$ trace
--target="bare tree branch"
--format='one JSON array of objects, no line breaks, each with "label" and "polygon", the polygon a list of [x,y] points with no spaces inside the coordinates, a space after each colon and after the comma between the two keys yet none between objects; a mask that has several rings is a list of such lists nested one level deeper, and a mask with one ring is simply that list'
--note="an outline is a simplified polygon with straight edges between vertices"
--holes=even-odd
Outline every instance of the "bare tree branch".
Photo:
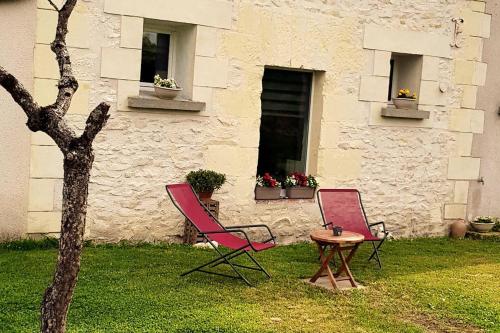
[{"label": "bare tree branch", "polygon": [[40,108],[31,95],[18,80],[1,66],[0,67],[0,86],[1,86],[8,91],[16,103],[21,106],[21,107],[29,118],[34,117]]},{"label": "bare tree branch", "polygon": [[59,8],[55,5],[56,4],[52,2],[54,1],[49,0],[48,1],[53,8],[58,12],[59,12]]},{"label": "bare tree branch", "polygon": [[6,89],[11,95],[16,103],[21,106],[28,118],[27,125],[29,129],[35,132],[42,131],[48,134],[55,142],[63,152],[67,150],[70,142],[76,135],[72,129],[67,124],[63,118],[57,113],[53,107],[40,107],[34,100],[32,96],[16,78],[0,66],[0,85]]},{"label": "bare tree branch", "polygon": [[66,42],[66,38],[68,31],[68,21],[77,2],[77,0],[67,0],[58,12],[58,23],[55,38],[51,45],[51,50],[55,53],[59,68],[60,76],[61,77],[58,84],[59,92],[54,106],[56,107],[56,112],[62,116],[64,116],[68,110],[73,96],[78,88],[78,83],[76,79],[73,75],[70,57]]},{"label": "bare tree branch", "polygon": [[108,112],[110,108],[110,105],[106,103],[101,103],[91,112],[86,122],[86,126],[84,131],[80,138],[81,142],[87,146],[92,143],[96,136],[101,130],[105,125],[109,117]]}]

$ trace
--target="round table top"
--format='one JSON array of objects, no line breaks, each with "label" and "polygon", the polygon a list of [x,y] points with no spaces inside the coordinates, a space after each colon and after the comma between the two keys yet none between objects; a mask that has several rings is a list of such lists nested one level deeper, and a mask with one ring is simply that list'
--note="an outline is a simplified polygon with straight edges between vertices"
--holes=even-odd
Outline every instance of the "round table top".
[{"label": "round table top", "polygon": [[311,231],[310,236],[313,241],[324,243],[338,244],[349,243],[358,243],[364,241],[364,236],[358,233],[347,231],[343,231],[341,236],[334,236],[332,230],[328,229],[329,230],[321,229],[318,229]]}]

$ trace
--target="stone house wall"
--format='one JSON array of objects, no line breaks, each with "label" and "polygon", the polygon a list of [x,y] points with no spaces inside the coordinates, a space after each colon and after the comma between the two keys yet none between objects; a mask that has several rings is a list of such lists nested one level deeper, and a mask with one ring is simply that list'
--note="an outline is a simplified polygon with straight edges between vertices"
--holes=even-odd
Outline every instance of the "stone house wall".
[{"label": "stone house wall", "polygon": [[[322,187],[355,187],[361,191],[371,221],[384,220],[395,235],[404,237],[444,235],[450,219],[465,218],[469,181],[477,178],[481,159],[471,157],[472,134],[482,132],[484,114],[475,108],[477,87],[484,84],[487,65],[481,62],[482,41],[489,36],[490,15],[484,13],[485,2],[459,0],[451,2],[419,0],[406,3],[365,0],[358,1],[184,0],[90,0],[81,2],[70,22],[70,47],[81,87],[69,115],[75,128],[81,130],[90,109],[103,100],[113,104],[111,119],[96,143],[96,157],[90,189],[87,237],[100,241],[137,240],[178,240],[184,223],[165,193],[165,184],[182,181],[188,172],[201,167],[226,173],[229,182],[214,197],[221,202],[222,223],[266,223],[275,231],[282,243],[306,240],[311,229],[320,225],[321,216],[315,200],[264,202],[255,202],[253,193],[258,158],[262,79],[265,66],[313,71],[314,80],[308,172],[316,174]],[[139,76],[144,19],[164,21],[181,28],[186,54],[178,59],[193,68],[182,75],[189,99],[206,104],[201,112],[129,108],[128,97],[140,95]],[[28,234],[57,234],[61,207],[62,159],[57,148],[44,135],[34,134],[31,145],[31,181],[38,189],[30,195]],[[420,109],[430,111],[430,120],[417,120],[381,117],[381,109],[387,106],[387,89],[389,82],[389,62],[392,53],[422,55],[422,71],[420,81]],[[55,26],[55,12],[42,0],[38,0],[38,23],[35,53],[35,96],[48,103],[54,96],[57,68],[48,46]],[[459,49],[453,47],[453,17],[464,17]]]},{"label": "stone house wall", "polygon": [[498,144],[500,137],[500,97],[498,93],[498,88],[500,84],[500,64],[497,60],[500,49],[500,2],[491,1],[487,3],[487,12],[492,14],[491,33],[491,37],[484,42],[483,61],[489,63],[488,68],[488,74],[486,84],[478,90],[477,103],[479,108],[483,109],[485,113],[484,133],[474,135],[472,150],[473,156],[481,157],[481,165],[480,176],[485,182],[471,182],[469,194],[468,219],[472,219],[479,215],[500,216],[500,187],[498,186],[500,177],[500,156],[498,148]]}]

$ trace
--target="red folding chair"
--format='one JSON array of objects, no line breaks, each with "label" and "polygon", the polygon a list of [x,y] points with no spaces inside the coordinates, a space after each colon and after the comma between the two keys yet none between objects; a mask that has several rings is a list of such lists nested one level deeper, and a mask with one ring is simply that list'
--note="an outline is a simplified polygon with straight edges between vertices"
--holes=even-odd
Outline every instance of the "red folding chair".
[{"label": "red folding chair", "polygon": [[[211,261],[182,274],[181,276],[187,275],[196,271],[228,277],[241,279],[250,286],[252,285],[237,268],[241,268],[260,271],[270,278],[269,274],[257,261],[249,252],[251,251],[258,252],[272,248],[276,245],[274,236],[268,226],[261,224],[224,227],[199,199],[192,188],[189,184],[175,184],[166,186],[167,193],[178,210],[195,226],[199,233],[214,249],[219,255],[219,257]],[[263,242],[252,242],[244,230],[242,230],[248,228],[265,228],[268,232],[270,237]],[[221,264],[226,264],[230,266],[237,275],[236,276],[219,273],[202,269],[208,266],[213,268]],[[247,255],[257,267],[244,266],[230,261],[243,254]],[[220,251],[214,243],[214,241],[223,246],[232,250],[228,253],[224,254]],[[239,237],[233,234],[239,234],[244,238]]]},{"label": "red folding chair", "polygon": [[[355,189],[320,189],[317,193],[317,197],[325,228],[331,229],[335,226],[340,226],[345,230],[355,232],[364,235],[366,241],[372,242],[373,251],[368,260],[376,259],[380,268],[382,267],[379,255],[379,249],[386,239],[388,234],[383,221],[370,224],[368,222],[359,191]],[[371,231],[371,228],[382,225],[383,237],[374,236]]]}]

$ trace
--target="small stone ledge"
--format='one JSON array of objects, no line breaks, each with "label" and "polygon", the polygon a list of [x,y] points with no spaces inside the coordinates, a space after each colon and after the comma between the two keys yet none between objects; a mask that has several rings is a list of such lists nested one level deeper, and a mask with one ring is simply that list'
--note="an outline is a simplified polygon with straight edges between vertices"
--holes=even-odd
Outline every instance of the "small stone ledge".
[{"label": "small stone ledge", "polygon": [[60,233],[58,232],[42,232],[38,233],[36,232],[26,233],[28,239],[35,240],[43,240],[49,238],[57,238],[57,240],[60,236]]},{"label": "small stone ledge", "polygon": [[481,233],[473,231],[469,231],[466,233],[466,237],[472,239],[479,240],[483,240],[500,241],[500,232],[493,232]]},{"label": "small stone ledge", "polygon": [[317,201],[314,199],[297,199],[285,198],[282,198],[278,199],[271,200],[265,199],[255,199],[256,204],[282,204],[280,203],[291,204],[310,203],[314,203]]},{"label": "small stone ledge", "polygon": [[202,102],[198,102],[186,100],[182,100],[174,99],[175,100],[162,99],[149,94],[141,94],[142,95],[128,97],[128,105],[130,108],[147,109],[161,110],[168,111],[178,111],[195,112],[199,112],[205,110],[206,103]]},{"label": "small stone ledge", "polygon": [[424,111],[412,109],[400,109],[388,107],[386,108],[382,108],[381,115],[382,117],[389,118],[398,118],[415,119],[420,120],[429,119],[430,117],[430,111]]}]

